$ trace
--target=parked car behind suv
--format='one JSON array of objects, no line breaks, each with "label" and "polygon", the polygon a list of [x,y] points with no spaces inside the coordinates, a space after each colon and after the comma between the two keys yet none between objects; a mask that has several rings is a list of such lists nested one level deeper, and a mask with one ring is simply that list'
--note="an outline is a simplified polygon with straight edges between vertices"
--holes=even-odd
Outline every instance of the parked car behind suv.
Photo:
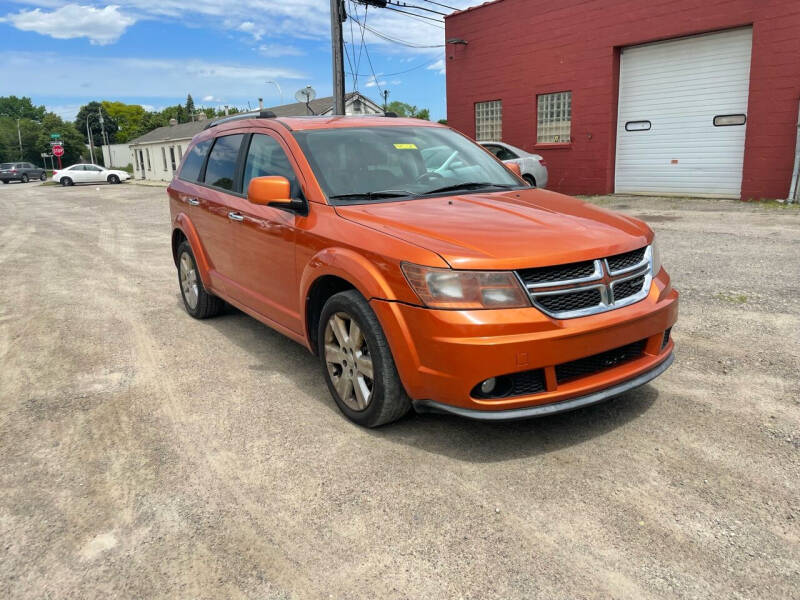
[{"label": "parked car behind suv", "polygon": [[488,141],[480,143],[500,160],[508,164],[513,163],[519,165],[522,176],[533,187],[545,188],[548,180],[548,172],[546,164],[541,155],[530,153],[509,144],[502,142]]},{"label": "parked car behind suv", "polygon": [[0,179],[5,185],[11,181],[19,181],[23,183],[27,183],[31,180],[37,180],[46,181],[46,171],[28,162],[18,162],[16,163],[0,163]]},{"label": "parked car behind suv", "polygon": [[76,164],[53,172],[52,180],[59,183],[63,186],[71,186],[77,183],[100,183],[105,182],[111,184],[118,184],[131,178],[130,174],[125,171],[110,169],[94,164]]},{"label": "parked car behind suv", "polygon": [[450,128],[417,120],[376,117],[276,118],[265,112],[260,118],[238,116],[210,123],[194,140],[168,190],[172,222],[172,246],[184,307],[195,319],[217,315],[226,301],[306,347],[318,356],[331,394],[345,416],[366,427],[394,421],[411,409],[446,412],[482,420],[525,418],[569,410],[603,400],[652,380],[673,362],[670,330],[677,318],[678,296],[660,262],[653,232],[644,223],[547,190],[533,189],[481,147]]}]

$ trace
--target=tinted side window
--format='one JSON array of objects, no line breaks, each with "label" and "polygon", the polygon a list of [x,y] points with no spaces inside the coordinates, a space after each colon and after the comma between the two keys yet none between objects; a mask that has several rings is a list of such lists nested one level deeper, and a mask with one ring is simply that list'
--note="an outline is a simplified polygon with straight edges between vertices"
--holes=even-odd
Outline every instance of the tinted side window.
[{"label": "tinted side window", "polygon": [[238,156],[242,140],[244,136],[240,134],[217,138],[209,156],[205,176],[205,183],[209,185],[227,190],[233,190]]},{"label": "tinted side window", "polygon": [[[201,169],[212,140],[205,140],[196,144],[186,156],[180,171],[179,177],[184,180],[191,181],[199,181]],[[148,149],[148,170],[150,167],[150,158]]]},{"label": "tinted side window", "polygon": [[256,134],[252,137],[245,165],[243,184],[243,191],[247,190],[250,180],[255,177],[266,176],[283,176],[289,180],[291,187],[291,197],[295,198],[299,197],[300,188],[294,171],[284,151],[276,140],[266,135]]}]

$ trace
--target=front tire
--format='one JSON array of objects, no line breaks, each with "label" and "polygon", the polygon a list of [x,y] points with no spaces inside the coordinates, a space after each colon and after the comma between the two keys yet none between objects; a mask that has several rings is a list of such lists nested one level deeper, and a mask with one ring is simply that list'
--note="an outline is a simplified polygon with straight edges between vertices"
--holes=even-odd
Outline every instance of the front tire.
[{"label": "front tire", "polygon": [[205,319],[218,315],[224,307],[224,301],[209,292],[204,288],[190,244],[185,240],[178,246],[178,271],[179,285],[185,309],[189,315],[197,319]]},{"label": "front tire", "polygon": [[21,177],[21,183],[25,184],[29,182],[29,178],[27,174],[23,174]]},{"label": "front tire", "polygon": [[39,179],[43,182],[46,181],[47,177],[46,173],[44,171],[43,174],[42,172]]},{"label": "front tire", "polygon": [[376,427],[398,420],[410,410],[411,403],[401,383],[387,340],[378,320],[368,303],[358,291],[348,290],[331,296],[323,307],[318,330],[318,348],[326,381],[330,392],[341,411],[352,421],[364,427]]},{"label": "front tire", "polygon": [[108,183],[111,184],[119,184],[120,180],[118,176],[111,174],[108,178]]}]

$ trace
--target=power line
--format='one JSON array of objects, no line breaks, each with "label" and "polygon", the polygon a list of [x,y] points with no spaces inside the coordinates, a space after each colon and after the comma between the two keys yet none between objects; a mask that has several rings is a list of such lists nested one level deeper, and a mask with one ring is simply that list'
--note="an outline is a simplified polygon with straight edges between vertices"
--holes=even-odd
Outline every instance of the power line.
[{"label": "power line", "polygon": [[369,31],[378,37],[390,42],[396,43],[407,47],[423,49],[430,48],[439,48],[447,46],[444,44],[426,45],[410,43],[390,36],[362,23],[351,15],[350,18],[357,23],[360,27]]},{"label": "power line", "polygon": [[[408,69],[402,71],[391,73],[383,73],[382,76],[387,77],[403,74],[425,67],[429,66],[442,59],[436,58],[429,61],[414,66]],[[369,77],[371,74],[364,74],[358,73],[357,75],[360,77]],[[353,75],[353,73],[347,73]]]},{"label": "power line", "polygon": [[422,1],[445,8],[455,11],[457,11],[461,10],[461,9],[443,4],[432,0],[420,0]]},{"label": "power line", "polygon": [[430,17],[422,15],[393,8],[387,5],[385,9],[391,11],[400,13],[414,17],[419,20],[425,20],[426,24],[443,29],[445,28],[440,25],[434,25],[431,23],[426,22],[431,21],[434,23],[438,23],[442,25],[443,21]]},{"label": "power line", "polygon": [[[366,42],[363,42],[363,47],[370,66],[370,68],[373,78],[373,80],[378,90],[381,95],[383,94],[379,81],[374,69]],[[364,18],[364,22],[366,25],[367,16],[367,12],[365,8]],[[362,27],[362,42],[364,30]]]},{"label": "power line", "polygon": [[447,14],[436,10],[421,6],[416,5],[408,4],[404,2],[387,2],[387,4],[400,7],[407,8],[411,8],[424,11],[433,13],[442,16],[447,16]]}]

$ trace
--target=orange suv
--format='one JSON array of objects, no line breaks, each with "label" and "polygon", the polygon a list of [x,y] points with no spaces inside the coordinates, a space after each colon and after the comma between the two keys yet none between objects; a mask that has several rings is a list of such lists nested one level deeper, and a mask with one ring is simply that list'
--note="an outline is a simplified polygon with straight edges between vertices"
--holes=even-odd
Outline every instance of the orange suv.
[{"label": "orange suv", "polygon": [[215,316],[227,302],[301,344],[319,357],[330,392],[343,413],[357,424],[373,427],[398,419],[410,410],[444,412],[482,420],[529,418],[591,405],[650,381],[667,369],[673,360],[670,330],[677,318],[678,296],[661,264],[653,232],[643,223],[550,191],[534,189],[482,147],[448,127],[419,120],[382,117],[317,117],[279,118],[266,112],[217,120],[196,136],[168,190],[172,221],[172,248],[185,308],[195,319]]}]

